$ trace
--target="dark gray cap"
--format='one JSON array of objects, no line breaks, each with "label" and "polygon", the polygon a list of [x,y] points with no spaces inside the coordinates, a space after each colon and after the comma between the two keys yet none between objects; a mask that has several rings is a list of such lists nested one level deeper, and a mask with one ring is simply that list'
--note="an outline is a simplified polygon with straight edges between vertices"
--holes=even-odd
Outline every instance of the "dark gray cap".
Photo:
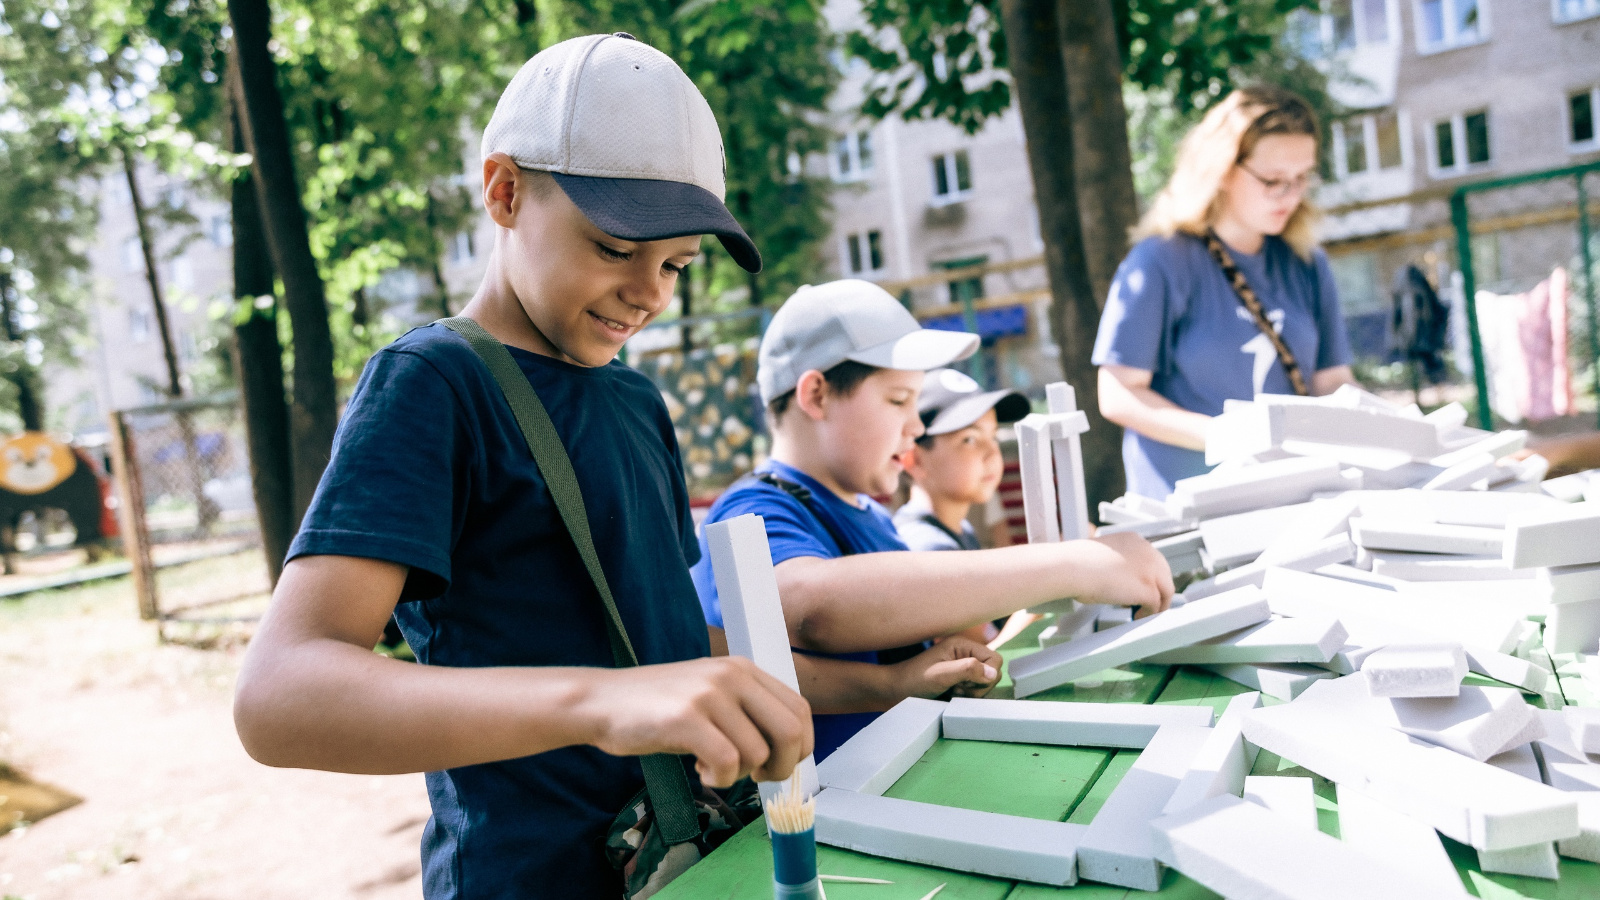
[{"label": "dark gray cap", "polygon": [[955,369],[944,368],[928,372],[919,398],[918,407],[928,436],[950,433],[971,425],[991,409],[995,410],[999,423],[1006,424],[1017,421],[1030,413],[1031,402],[1021,393],[1006,389],[985,392],[974,379]]}]

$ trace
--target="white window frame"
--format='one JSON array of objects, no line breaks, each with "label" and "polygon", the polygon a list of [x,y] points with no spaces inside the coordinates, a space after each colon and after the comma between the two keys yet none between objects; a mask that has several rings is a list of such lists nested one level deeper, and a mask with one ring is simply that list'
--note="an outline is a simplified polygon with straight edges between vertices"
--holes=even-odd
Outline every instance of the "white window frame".
[{"label": "white window frame", "polygon": [[[880,257],[887,256],[883,252],[883,232],[881,228],[870,228],[864,230],[842,235],[840,239],[839,253],[841,274],[846,277],[880,275],[887,269],[886,259],[880,258],[878,266],[873,266],[871,247],[871,235],[877,233],[879,237]],[[852,239],[856,239],[862,267],[858,269],[853,265],[850,243]]]},{"label": "white window frame", "polygon": [[[937,192],[938,186],[930,171],[930,206],[945,206],[962,202],[970,198],[974,191],[973,183],[975,180],[970,151],[966,148],[956,148],[942,153],[934,154],[930,162],[936,161],[943,169],[949,192],[942,195]],[[966,154],[969,180],[968,187],[964,190],[959,187],[957,157],[961,154]]]},{"label": "white window frame", "polygon": [[[1406,131],[1406,118],[1399,109],[1394,110],[1400,141],[1400,162],[1389,168],[1381,167],[1378,146],[1377,117],[1388,110],[1380,110],[1351,116],[1339,121],[1340,127],[1332,129],[1334,171],[1336,180],[1343,181],[1353,178],[1359,179],[1379,173],[1405,168],[1408,160],[1405,138]],[[1360,122],[1367,164],[1361,172],[1349,173],[1348,165],[1346,130],[1355,122]]]},{"label": "white window frame", "polygon": [[[1497,157],[1493,147],[1494,137],[1494,123],[1488,107],[1453,114],[1447,119],[1433,119],[1428,122],[1425,136],[1428,154],[1427,165],[1430,176],[1437,179],[1450,178],[1491,169]],[[1485,116],[1488,126],[1489,156],[1486,161],[1477,163],[1467,162],[1465,117],[1482,112]],[[1447,169],[1438,165],[1437,125],[1447,121],[1451,124],[1452,142],[1455,153],[1455,164]]]},{"label": "white window frame", "polygon": [[1465,0],[1440,0],[1445,13],[1443,20],[1445,31],[1444,39],[1438,44],[1428,44],[1423,23],[1423,0],[1412,0],[1415,29],[1416,48],[1419,55],[1431,55],[1487,42],[1491,36],[1491,24],[1489,10],[1489,0],[1477,0],[1479,20],[1477,35],[1474,39],[1463,39],[1455,29],[1457,19],[1456,4]]},{"label": "white window frame", "polygon": [[1363,0],[1350,0],[1354,42],[1351,48],[1340,48],[1335,45],[1335,16],[1329,11],[1318,12],[1319,22],[1318,34],[1324,54],[1330,55],[1367,46],[1385,46],[1393,41],[1395,33],[1394,23],[1390,16],[1390,0],[1384,0],[1384,24],[1385,38],[1381,41],[1369,41],[1364,38],[1370,31]]},{"label": "white window frame", "polygon": [[1567,24],[1589,20],[1600,16],[1600,0],[1587,0],[1591,5],[1591,9],[1574,17],[1568,18],[1562,16],[1562,0],[1551,0],[1552,10],[1552,23],[1559,25]]},{"label": "white window frame", "polygon": [[1591,121],[1594,126],[1594,133],[1588,141],[1576,141],[1572,140],[1573,126],[1571,111],[1571,98],[1584,92],[1580,89],[1569,89],[1563,92],[1562,114],[1563,142],[1571,154],[1590,153],[1600,149],[1600,85],[1589,86],[1587,91],[1591,105]]},{"label": "white window frame", "polygon": [[[841,135],[830,148],[829,157],[830,170],[834,181],[838,183],[848,183],[866,180],[875,169],[876,151],[874,146],[869,153],[869,162],[863,165],[861,153],[862,136],[866,136],[868,144],[872,145],[872,128],[862,128],[851,130]],[[844,141],[850,168],[847,172],[840,164],[838,152],[838,141]]]}]

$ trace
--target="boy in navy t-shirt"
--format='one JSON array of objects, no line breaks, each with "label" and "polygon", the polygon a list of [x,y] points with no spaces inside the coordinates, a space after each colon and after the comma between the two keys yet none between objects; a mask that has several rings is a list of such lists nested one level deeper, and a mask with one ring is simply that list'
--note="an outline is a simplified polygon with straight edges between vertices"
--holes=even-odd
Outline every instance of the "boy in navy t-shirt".
[{"label": "boy in navy t-shirt", "polygon": [[[1167,608],[1174,587],[1165,559],[1144,540],[1132,535],[954,553],[909,553],[886,511],[872,497],[892,494],[902,471],[900,458],[924,431],[917,404],[925,372],[969,356],[977,347],[978,336],[924,329],[894,297],[868,281],[844,280],[798,290],[777,312],[764,335],[758,354],[757,382],[773,433],[770,459],[723,494],[709,511],[708,523],[754,512],[764,517],[791,644],[802,651],[867,662],[883,662],[880,654],[956,633],[1039,603],[1067,596],[1111,605],[1138,606],[1144,614]],[[816,754],[820,760],[875,716],[866,712],[850,716],[816,715]],[[929,651],[998,669],[996,656],[986,646],[960,637],[943,640]],[[708,623],[721,624],[721,608],[705,554],[694,568],[694,579]],[[984,692],[997,680],[984,673],[957,688],[972,693]],[[915,690],[883,696],[875,709],[881,712],[908,695],[929,696]]]},{"label": "boy in navy t-shirt", "polygon": [[[425,772],[434,813],[423,837],[423,889],[428,900],[616,897],[622,884],[603,856],[606,829],[643,784],[638,756],[661,753],[695,756],[694,775],[721,787],[746,774],[781,780],[812,749],[808,702],[743,659],[705,658],[725,646],[704,621],[687,567],[698,559],[675,434],[659,393],[644,377],[613,360],[622,344],[671,303],[676,278],[699,251],[701,234],[715,234],[740,266],[758,271],[760,255],[725,207],[720,133],[706,101],[670,58],[622,34],[579,38],[550,47],[530,60],[507,87],[483,136],[483,203],[497,230],[488,272],[464,313],[502,343],[542,400],[574,465],[600,560],[641,666],[615,669],[601,603],[499,386],[465,340],[439,324],[417,329],[372,357],[350,401],[327,468],[240,675],[235,698],[236,726],[249,753],[266,764],[362,773]],[[797,674],[820,709],[851,709],[877,667],[801,658]],[[422,665],[399,662],[370,652],[392,612]]]}]

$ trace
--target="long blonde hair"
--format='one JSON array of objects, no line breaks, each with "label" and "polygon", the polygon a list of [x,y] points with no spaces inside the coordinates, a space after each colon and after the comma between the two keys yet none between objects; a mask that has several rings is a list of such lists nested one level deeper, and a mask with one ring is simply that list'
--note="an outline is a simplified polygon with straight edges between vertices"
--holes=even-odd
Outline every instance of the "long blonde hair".
[{"label": "long blonde hair", "polygon": [[[1303,134],[1321,140],[1316,113],[1304,99],[1286,89],[1270,86],[1253,86],[1235,90],[1213,108],[1182,140],[1173,174],[1152,205],[1133,230],[1132,242],[1151,236],[1171,237],[1178,231],[1202,237],[1212,225],[1219,211],[1222,183],[1236,165],[1248,157],[1262,137],[1277,134]],[[1300,257],[1308,259],[1316,244],[1315,226],[1321,214],[1304,194],[1280,236]]]}]

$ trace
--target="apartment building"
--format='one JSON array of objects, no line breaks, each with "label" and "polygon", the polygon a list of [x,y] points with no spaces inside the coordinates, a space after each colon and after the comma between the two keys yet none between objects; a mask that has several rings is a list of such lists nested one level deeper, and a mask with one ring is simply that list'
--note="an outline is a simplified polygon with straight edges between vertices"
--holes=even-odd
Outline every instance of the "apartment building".
[{"label": "apartment building", "polygon": [[[1448,200],[1457,187],[1472,183],[1600,161],[1595,119],[1600,102],[1600,0],[1329,0],[1320,16],[1302,17],[1297,24],[1305,50],[1322,55],[1336,79],[1337,98],[1356,113],[1333,126],[1332,179],[1320,190],[1319,201],[1329,213],[1322,232],[1358,346],[1380,346],[1394,272],[1414,263],[1447,289],[1458,263]],[[1473,263],[1479,288],[1500,292],[1523,291],[1577,256],[1577,196],[1572,178],[1473,196]]]}]

